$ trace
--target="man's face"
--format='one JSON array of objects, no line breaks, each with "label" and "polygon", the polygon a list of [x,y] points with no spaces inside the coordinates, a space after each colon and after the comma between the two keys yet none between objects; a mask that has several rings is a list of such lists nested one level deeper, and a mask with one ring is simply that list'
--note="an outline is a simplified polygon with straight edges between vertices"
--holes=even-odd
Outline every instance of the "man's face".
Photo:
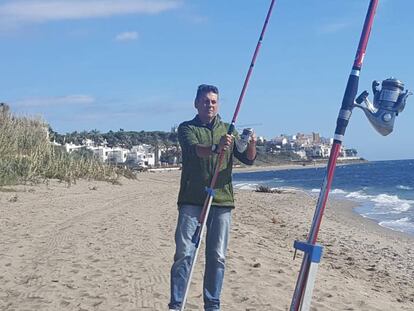
[{"label": "man's face", "polygon": [[198,114],[200,118],[203,122],[211,122],[217,114],[218,112],[218,95],[212,92],[207,92],[209,93],[205,93],[195,101],[195,106],[198,111]]}]

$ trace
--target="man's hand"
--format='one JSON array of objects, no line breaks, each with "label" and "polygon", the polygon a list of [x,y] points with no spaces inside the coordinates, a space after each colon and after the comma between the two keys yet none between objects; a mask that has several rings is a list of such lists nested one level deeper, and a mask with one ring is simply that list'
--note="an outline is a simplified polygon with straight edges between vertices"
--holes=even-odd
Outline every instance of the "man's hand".
[{"label": "man's hand", "polygon": [[253,129],[252,135],[251,133],[249,144],[251,143],[256,144],[257,142],[257,137],[255,132]]},{"label": "man's hand", "polygon": [[233,140],[233,136],[228,134],[222,136],[218,145],[218,153],[222,153],[220,152],[227,150],[232,144]]},{"label": "man's hand", "polygon": [[252,134],[251,134],[249,143],[247,149],[247,158],[250,160],[254,160],[256,157],[256,148],[257,138],[255,133],[253,129],[253,131]]}]

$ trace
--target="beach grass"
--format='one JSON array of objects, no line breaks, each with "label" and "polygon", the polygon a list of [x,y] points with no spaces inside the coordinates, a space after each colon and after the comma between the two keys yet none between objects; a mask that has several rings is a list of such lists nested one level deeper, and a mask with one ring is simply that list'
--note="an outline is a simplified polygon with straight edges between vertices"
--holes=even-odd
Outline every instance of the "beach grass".
[{"label": "beach grass", "polygon": [[118,168],[101,162],[96,158],[85,152],[79,152],[67,153],[63,147],[52,144],[49,140],[49,127],[41,118],[15,116],[8,112],[2,112],[0,115],[0,186],[20,184],[30,182],[36,183],[50,179],[57,179],[66,182],[70,184],[81,178],[87,179],[100,180],[116,183],[121,175],[130,178],[135,178],[134,174],[127,170]]}]

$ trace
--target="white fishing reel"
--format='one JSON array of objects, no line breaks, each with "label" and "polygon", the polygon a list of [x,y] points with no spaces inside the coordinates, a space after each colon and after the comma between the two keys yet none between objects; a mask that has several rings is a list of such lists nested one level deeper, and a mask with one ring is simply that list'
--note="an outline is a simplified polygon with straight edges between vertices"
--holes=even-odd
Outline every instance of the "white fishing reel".
[{"label": "white fishing reel", "polygon": [[354,106],[362,109],[373,126],[381,135],[385,136],[391,133],[393,130],[395,118],[405,107],[407,97],[413,93],[407,90],[404,91],[404,85],[400,80],[393,78],[389,78],[381,82],[373,81],[372,86],[374,97],[374,101],[372,104],[368,98],[369,93],[366,91],[363,92],[355,99]]}]

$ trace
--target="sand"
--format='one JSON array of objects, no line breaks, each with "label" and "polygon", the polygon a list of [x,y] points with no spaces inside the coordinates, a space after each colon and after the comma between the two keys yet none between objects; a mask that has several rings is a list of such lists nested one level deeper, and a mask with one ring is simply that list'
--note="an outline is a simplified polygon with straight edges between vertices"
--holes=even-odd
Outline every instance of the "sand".
[{"label": "sand", "polygon": [[[56,181],[41,185],[10,187],[0,190],[0,310],[166,310],[169,297],[169,273],[174,250],[173,236],[177,215],[176,201],[180,171],[139,173],[137,181],[122,180],[122,186],[101,182],[80,181],[70,187]],[[319,237],[320,243],[326,248],[318,271],[311,310],[414,310],[414,261],[413,238],[381,227],[353,213],[351,203],[329,200]],[[300,253],[293,261],[293,240],[304,239],[309,229],[317,199],[300,192],[275,194],[236,190],[237,207],[234,211],[225,282],[222,297],[222,310],[288,310],[302,257]],[[188,310],[202,310],[202,284],[203,252],[201,251],[188,301]]]}]

